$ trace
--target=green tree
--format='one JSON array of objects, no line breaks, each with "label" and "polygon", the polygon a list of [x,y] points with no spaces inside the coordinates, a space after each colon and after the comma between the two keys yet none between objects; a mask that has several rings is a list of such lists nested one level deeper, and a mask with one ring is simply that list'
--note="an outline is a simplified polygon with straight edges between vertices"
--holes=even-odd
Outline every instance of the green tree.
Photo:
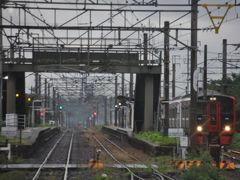
[{"label": "green tree", "polygon": [[5,121],[3,121],[0,117],[0,130],[1,132],[1,127],[4,127],[5,125]]}]

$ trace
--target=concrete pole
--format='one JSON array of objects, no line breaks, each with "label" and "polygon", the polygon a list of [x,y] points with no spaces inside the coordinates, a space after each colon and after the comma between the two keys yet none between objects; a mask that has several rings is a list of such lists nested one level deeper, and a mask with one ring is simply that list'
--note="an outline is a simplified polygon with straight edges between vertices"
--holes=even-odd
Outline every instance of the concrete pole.
[{"label": "concrete pole", "polygon": [[194,148],[196,144],[195,140],[195,136],[194,136],[197,123],[196,122],[196,117],[197,99],[197,93],[194,89],[194,81],[193,76],[194,78],[194,72],[197,68],[197,48],[198,50],[197,43],[197,38],[198,18],[198,0],[192,0],[191,12],[191,49],[192,47],[191,52],[191,94],[190,111],[189,128],[190,126],[188,135],[190,139],[190,144],[191,148]]},{"label": "concrete pole", "polygon": [[[122,128],[123,127],[124,127],[125,122],[124,121],[124,108],[121,108],[121,124],[120,122]],[[122,89],[121,87],[122,92],[122,96],[124,96],[125,95],[124,90],[125,90],[124,83],[124,73],[122,73],[122,84],[121,82],[122,86],[121,85]]]},{"label": "concrete pole", "polygon": [[104,124],[107,125],[108,125],[107,118],[107,97],[104,97]]},{"label": "concrete pole", "polygon": [[110,97],[109,107],[109,111],[110,121],[110,125],[112,125],[112,97]]},{"label": "concrete pole", "polygon": [[227,39],[223,39],[223,45],[222,60],[222,82],[223,84],[222,89],[223,87],[222,92],[224,94],[228,93],[227,92],[226,80],[227,76]]},{"label": "concrete pole", "polygon": [[38,75],[38,80],[39,78],[38,83],[39,83],[38,86],[38,91],[39,99],[41,99],[41,75]]},{"label": "concrete pole", "polygon": [[147,65],[147,58],[148,60],[147,56],[148,54],[147,50],[148,46],[146,45],[148,45],[147,41],[148,37],[147,38],[147,33],[144,33],[144,43],[143,41],[144,47],[143,46],[144,50],[144,65]]},{"label": "concrete pole", "polygon": [[[3,48],[2,33],[2,28],[0,28],[0,118],[1,120],[3,115],[2,112],[3,107],[2,104],[2,98],[3,94],[2,92],[3,84],[2,86],[3,80],[3,66],[2,68],[3,64]],[[0,27],[2,24],[2,9],[0,6]]]},{"label": "concrete pole", "polygon": [[121,86],[122,88],[121,87],[122,96],[126,95],[124,93],[125,88],[124,85],[124,73],[122,73],[122,81],[121,85],[123,86]]},{"label": "concrete pole", "polygon": [[44,82],[44,106],[46,109],[47,105],[47,80],[45,77]]},{"label": "concrete pole", "polygon": [[54,120],[53,118],[54,122],[56,119],[56,91],[54,87],[53,88],[53,95],[52,106],[53,112],[53,116]]},{"label": "concrete pole", "polygon": [[162,127],[159,126],[164,123],[161,122],[161,92],[162,92],[161,88],[161,84],[162,70],[162,51],[160,51],[159,58],[159,70],[160,68],[159,81],[160,81],[159,84],[159,95],[158,106],[157,121],[155,127],[154,125],[155,129],[155,130],[160,131]]},{"label": "concrete pole", "polygon": [[163,135],[168,136],[169,118],[169,103],[168,105],[169,97],[169,62],[170,64],[169,55],[169,23],[170,22],[166,21],[164,23],[164,98],[166,102],[165,105],[165,113],[163,129]]},{"label": "concrete pole", "polygon": [[116,74],[115,76],[115,106],[114,104],[115,110],[115,114],[114,125],[117,126],[117,118],[118,116],[117,115],[118,109],[115,107],[117,104],[118,88],[118,78]]},{"label": "concrete pole", "polygon": [[176,65],[174,62],[172,65],[173,76],[172,74],[172,98],[175,98],[175,79],[176,69]]},{"label": "concrete pole", "polygon": [[203,82],[203,91],[204,97],[203,95],[205,102],[207,99],[207,45],[204,45],[204,67]]},{"label": "concrete pole", "polygon": [[132,98],[133,98],[133,73],[130,73],[130,77],[129,88],[129,97]]},{"label": "concrete pole", "polygon": [[38,94],[39,96],[38,90],[39,86],[38,88],[39,84],[38,81],[39,81],[38,77],[38,73],[36,71],[35,76],[35,94],[38,100],[39,98],[39,97]]},{"label": "concrete pole", "polygon": [[50,83],[48,83],[47,90],[48,88],[47,95],[47,107],[50,108]]},{"label": "concrete pole", "polygon": [[186,94],[189,94],[189,86],[190,82],[189,84],[190,80],[189,75],[190,74],[189,71],[190,68],[189,67],[190,62],[189,55],[189,49],[187,49],[187,81]]},{"label": "concrete pole", "polygon": [[32,112],[31,117],[31,127],[35,127],[35,108],[34,104],[35,100],[33,100],[32,103],[32,109],[31,114]]}]

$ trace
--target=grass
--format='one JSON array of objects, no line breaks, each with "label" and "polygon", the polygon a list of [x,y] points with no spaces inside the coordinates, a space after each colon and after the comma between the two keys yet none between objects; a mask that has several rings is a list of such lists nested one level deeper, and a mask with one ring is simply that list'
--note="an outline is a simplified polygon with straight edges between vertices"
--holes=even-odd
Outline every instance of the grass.
[{"label": "grass", "polygon": [[158,145],[164,145],[166,146],[177,145],[177,139],[173,137],[162,136],[159,132],[155,132],[150,131],[146,132],[141,132],[137,134],[135,134],[135,137],[139,139],[145,140]]},{"label": "grass", "polygon": [[240,133],[235,133],[232,141],[231,147],[235,149],[240,149]]},{"label": "grass", "polygon": [[159,156],[155,157],[150,160],[151,164],[154,164],[158,166],[158,170],[161,172],[166,173],[172,172],[176,172],[176,167],[173,160],[171,156]]},{"label": "grass", "polygon": [[[19,136],[16,136],[11,138],[5,137],[7,136],[0,135],[0,144],[2,145],[6,143],[6,140],[8,140],[8,143],[13,144],[18,144],[16,145],[20,144],[20,141]],[[21,142],[21,144],[25,145],[28,144],[28,140],[26,139],[22,139]]]},{"label": "grass", "polygon": [[22,171],[22,170],[20,171],[13,171],[5,172],[1,172],[0,177],[1,180],[25,180],[27,176],[28,177],[30,178],[32,176],[30,175],[31,173],[27,171]]}]

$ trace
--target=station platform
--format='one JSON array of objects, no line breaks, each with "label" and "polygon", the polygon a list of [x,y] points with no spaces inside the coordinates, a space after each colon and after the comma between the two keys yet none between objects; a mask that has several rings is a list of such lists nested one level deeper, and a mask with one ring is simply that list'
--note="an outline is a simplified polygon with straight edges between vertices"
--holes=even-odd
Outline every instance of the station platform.
[{"label": "station platform", "polygon": [[111,130],[115,132],[119,132],[119,134],[124,134],[131,137],[132,135],[133,137],[133,129],[129,128],[124,128],[113,126],[103,126],[103,128],[105,128],[109,130]]},{"label": "station platform", "polygon": [[9,143],[11,147],[11,151],[12,155],[16,155],[21,157],[26,158],[30,157],[34,152],[34,151],[47,142],[52,138],[61,132],[60,128],[56,127],[36,127],[32,128],[26,128],[20,132],[18,129],[15,133],[7,131],[6,130],[1,132],[1,134],[4,138],[8,140],[7,142],[5,141],[1,142],[1,146],[6,146],[6,143]]},{"label": "station platform", "polygon": [[140,139],[139,139],[134,136],[133,129],[123,128],[112,126],[103,126],[102,129],[103,133],[108,134],[108,135],[116,138],[122,141],[124,141],[130,144],[134,147],[143,151],[152,156],[165,155],[173,155],[173,153],[176,153],[176,147],[174,146],[164,146],[151,143],[151,142]]},{"label": "station platform", "polygon": [[52,132],[50,131],[55,131],[56,127],[36,127],[32,128],[31,127],[23,129],[20,133],[20,130],[11,130],[14,128],[3,128],[0,135],[5,136],[6,139],[9,139],[9,143],[14,144],[18,144],[19,142],[20,137],[21,137],[22,143],[25,145],[30,145],[34,144],[37,140],[39,138],[43,135],[41,134],[49,134]]}]

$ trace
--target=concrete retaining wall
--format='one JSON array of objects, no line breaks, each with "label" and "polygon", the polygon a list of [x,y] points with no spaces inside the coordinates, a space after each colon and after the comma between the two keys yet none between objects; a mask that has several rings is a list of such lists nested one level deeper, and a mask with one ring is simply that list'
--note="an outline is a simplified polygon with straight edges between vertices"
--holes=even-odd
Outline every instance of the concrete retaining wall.
[{"label": "concrete retaining wall", "polygon": [[138,139],[137,138],[128,136],[127,132],[117,130],[117,129],[110,128],[103,126],[102,129],[103,132],[110,135],[120,139],[124,141],[126,141],[134,147],[142,150],[146,153],[153,156],[162,155],[173,155],[173,153],[176,153],[176,147],[174,146],[164,146],[156,145],[146,141]]},{"label": "concrete retaining wall", "polygon": [[37,149],[52,138],[59,133],[60,133],[60,129],[58,128],[47,128],[47,129],[40,131],[35,141],[30,145],[13,145],[11,146],[12,150],[12,155],[18,156],[24,158],[28,158],[32,156],[32,155],[36,150]]}]

